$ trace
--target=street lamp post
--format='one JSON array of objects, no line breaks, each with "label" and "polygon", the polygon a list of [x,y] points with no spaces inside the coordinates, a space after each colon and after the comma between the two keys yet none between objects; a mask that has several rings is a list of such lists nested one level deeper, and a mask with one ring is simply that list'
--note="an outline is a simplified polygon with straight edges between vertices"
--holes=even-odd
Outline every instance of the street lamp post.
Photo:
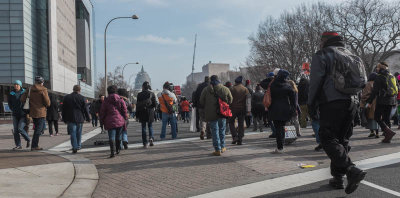
[{"label": "street lamp post", "polygon": [[139,64],[139,62],[135,62],[137,63],[128,63],[123,66],[122,73],[122,79],[124,79],[124,70],[127,65],[134,64]]},{"label": "street lamp post", "polygon": [[111,22],[117,19],[129,18],[134,19],[139,19],[138,16],[134,15],[130,16],[132,17],[116,17],[110,20],[107,24],[105,28],[104,35],[104,50],[105,66],[105,87],[104,89],[106,97],[108,95],[107,92],[107,88],[108,84],[107,79],[107,41],[106,43],[107,31],[108,27]]}]

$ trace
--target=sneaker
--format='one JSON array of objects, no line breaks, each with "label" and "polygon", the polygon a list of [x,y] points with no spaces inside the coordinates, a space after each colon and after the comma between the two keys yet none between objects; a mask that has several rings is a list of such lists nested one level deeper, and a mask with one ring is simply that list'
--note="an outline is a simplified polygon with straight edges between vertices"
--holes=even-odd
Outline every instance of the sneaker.
[{"label": "sneaker", "polygon": [[371,138],[371,137],[375,137],[375,133],[373,132],[371,132],[368,137]]},{"label": "sneaker", "polygon": [[329,180],[329,185],[334,188],[337,189],[344,189],[345,185],[344,187],[344,181],[343,177],[334,177]]},{"label": "sneaker", "polygon": [[72,149],[72,153],[75,153],[73,154],[77,153],[77,149]]},{"label": "sneaker", "polygon": [[30,141],[27,141],[26,148],[29,148],[30,146]]},{"label": "sneaker", "polygon": [[275,150],[270,153],[274,154],[283,154],[283,149],[278,149],[276,148]]},{"label": "sneaker", "polygon": [[237,144],[237,140],[233,140],[231,144]]},{"label": "sneaker", "polygon": [[224,146],[221,150],[221,153],[223,153],[227,151],[227,150]]},{"label": "sneaker", "polygon": [[14,150],[21,150],[23,148],[21,146],[17,146],[12,149]]},{"label": "sneaker", "polygon": [[346,194],[350,194],[354,192],[358,187],[360,182],[365,178],[366,174],[366,172],[354,166],[345,174],[347,175],[347,179],[348,183],[345,189]]},{"label": "sneaker", "polygon": [[212,154],[215,156],[221,156],[221,151],[214,151]]},{"label": "sneaker", "polygon": [[316,151],[321,151],[323,148],[321,144],[318,145],[318,146],[313,149]]},{"label": "sneaker", "polygon": [[55,135],[56,136],[60,135],[59,134],[58,131]]},{"label": "sneaker", "polygon": [[53,134],[51,134],[50,137],[53,137]]},{"label": "sneaker", "polygon": [[379,134],[377,134],[376,133],[375,138],[380,138]]},{"label": "sneaker", "polygon": [[153,139],[150,139],[150,146],[154,146]]}]

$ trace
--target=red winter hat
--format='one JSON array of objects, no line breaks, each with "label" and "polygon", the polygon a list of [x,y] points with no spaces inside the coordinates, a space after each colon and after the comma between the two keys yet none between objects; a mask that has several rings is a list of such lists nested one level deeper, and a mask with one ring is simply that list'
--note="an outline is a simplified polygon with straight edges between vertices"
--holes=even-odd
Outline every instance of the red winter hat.
[{"label": "red winter hat", "polygon": [[335,37],[339,37],[340,35],[336,32],[332,31],[328,31],[323,33],[322,34],[321,38],[325,38],[329,39]]},{"label": "red winter hat", "polygon": [[246,85],[249,85],[251,81],[250,80],[246,80]]}]

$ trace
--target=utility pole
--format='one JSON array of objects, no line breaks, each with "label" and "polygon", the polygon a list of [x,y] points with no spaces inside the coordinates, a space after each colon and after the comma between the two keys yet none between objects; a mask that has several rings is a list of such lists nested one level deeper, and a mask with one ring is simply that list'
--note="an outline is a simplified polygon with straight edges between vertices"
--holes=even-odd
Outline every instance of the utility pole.
[{"label": "utility pole", "polygon": [[196,46],[197,38],[197,34],[195,34],[195,38],[194,49],[193,57],[192,68],[192,82],[194,82],[194,71],[195,69],[194,64],[195,60]]}]

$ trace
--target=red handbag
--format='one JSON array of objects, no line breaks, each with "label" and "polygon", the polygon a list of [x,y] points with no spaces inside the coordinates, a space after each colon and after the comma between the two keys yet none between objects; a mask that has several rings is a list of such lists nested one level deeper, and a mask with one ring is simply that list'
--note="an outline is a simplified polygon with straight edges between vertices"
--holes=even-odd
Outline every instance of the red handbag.
[{"label": "red handbag", "polygon": [[232,117],[232,113],[230,109],[229,105],[220,98],[218,98],[218,102],[219,106],[217,113],[218,114],[226,118]]}]

